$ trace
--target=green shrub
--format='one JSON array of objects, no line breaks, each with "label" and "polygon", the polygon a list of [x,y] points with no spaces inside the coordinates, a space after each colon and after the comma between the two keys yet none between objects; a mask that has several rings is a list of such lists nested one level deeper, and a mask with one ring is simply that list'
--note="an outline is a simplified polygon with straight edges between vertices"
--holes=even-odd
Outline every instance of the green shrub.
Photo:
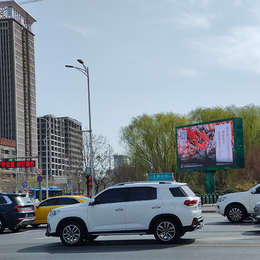
[{"label": "green shrub", "polygon": [[220,190],[216,190],[211,194],[215,194],[220,195],[224,193],[224,192]]},{"label": "green shrub", "polygon": [[206,193],[202,190],[198,188],[191,188],[192,191],[197,195],[206,195]]},{"label": "green shrub", "polygon": [[222,194],[234,193],[239,192],[239,190],[235,188],[228,188],[222,192],[224,193]]}]

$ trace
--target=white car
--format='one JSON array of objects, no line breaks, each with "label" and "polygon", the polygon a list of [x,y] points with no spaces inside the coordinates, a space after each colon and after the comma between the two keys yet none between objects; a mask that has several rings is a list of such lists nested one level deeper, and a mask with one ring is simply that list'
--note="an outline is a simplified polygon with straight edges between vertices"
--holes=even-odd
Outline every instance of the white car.
[{"label": "white car", "polygon": [[202,215],[200,198],[195,195],[186,184],[174,182],[149,182],[121,183],[106,189],[97,195],[89,202],[55,209],[50,212],[47,219],[48,224],[47,227],[46,236],[54,236],[59,237],[64,244],[68,246],[78,245],[84,240],[92,240],[101,235],[126,234],[153,234],[158,241],[162,243],[171,243],[179,238],[189,231],[193,231],[202,227],[204,219]]},{"label": "white car", "polygon": [[245,192],[240,192],[229,194],[224,195],[220,197],[219,198],[215,206],[216,208],[216,212],[222,215],[227,217],[230,222],[235,223],[241,222],[246,219],[250,217],[251,217],[254,212],[254,208],[257,202],[260,201],[260,184],[256,185],[256,186]]}]

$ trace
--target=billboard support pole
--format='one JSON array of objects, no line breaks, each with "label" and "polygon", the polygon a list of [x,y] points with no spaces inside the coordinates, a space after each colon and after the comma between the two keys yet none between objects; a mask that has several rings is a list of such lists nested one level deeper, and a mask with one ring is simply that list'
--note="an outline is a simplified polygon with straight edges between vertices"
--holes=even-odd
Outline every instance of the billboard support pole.
[{"label": "billboard support pole", "polygon": [[213,170],[207,170],[209,171],[204,171],[205,181],[205,190],[207,195],[210,194],[212,194],[215,190],[215,171]]}]

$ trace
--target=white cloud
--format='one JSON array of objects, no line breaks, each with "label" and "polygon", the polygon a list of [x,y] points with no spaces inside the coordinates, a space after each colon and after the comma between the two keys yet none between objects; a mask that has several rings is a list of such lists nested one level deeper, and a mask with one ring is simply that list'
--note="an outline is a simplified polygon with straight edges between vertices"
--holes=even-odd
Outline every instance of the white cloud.
[{"label": "white cloud", "polygon": [[239,28],[234,28],[230,30],[229,35],[225,36],[210,38],[195,42],[192,43],[193,48],[195,46],[204,53],[209,54],[211,61],[219,63],[223,66],[228,67],[234,69],[247,70],[255,72],[260,73],[260,27],[241,27]]},{"label": "white cloud", "polygon": [[208,15],[192,14],[184,13],[179,17],[174,19],[178,27],[184,29],[188,29],[192,28],[197,29],[201,28],[202,29],[209,29],[210,27],[210,20],[214,17],[212,16]]},{"label": "white cloud", "polygon": [[63,24],[63,26],[68,28],[84,36],[88,36],[92,35],[97,34],[97,32],[91,29],[83,28],[79,28],[81,27],[71,25],[66,23]]},{"label": "white cloud", "polygon": [[201,76],[201,73],[198,71],[191,69],[186,68],[183,68],[179,69],[171,69],[167,71],[169,74],[181,76],[191,78],[197,78]]},{"label": "white cloud", "polygon": [[168,24],[173,25],[178,28],[187,30],[188,29],[208,29],[211,27],[210,22],[214,17],[213,15],[206,15],[191,13],[182,13],[177,17],[167,17],[159,21],[157,21],[154,23],[161,24]]}]

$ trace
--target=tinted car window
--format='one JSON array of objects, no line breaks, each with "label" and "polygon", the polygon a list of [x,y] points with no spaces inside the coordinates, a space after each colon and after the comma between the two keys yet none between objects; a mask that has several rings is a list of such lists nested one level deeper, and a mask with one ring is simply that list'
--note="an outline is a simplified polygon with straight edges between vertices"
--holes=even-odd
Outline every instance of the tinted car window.
[{"label": "tinted car window", "polygon": [[15,202],[19,205],[24,205],[30,203],[28,204],[32,204],[31,200],[26,196],[19,195],[15,195],[13,196],[12,196]]},{"label": "tinted car window", "polygon": [[50,199],[48,200],[47,200],[41,203],[40,206],[40,207],[47,206],[52,206],[56,205],[57,199]]},{"label": "tinted car window", "polygon": [[57,200],[57,204],[55,205],[66,205],[80,203],[79,201],[73,198],[58,198]]},{"label": "tinted car window", "polygon": [[96,203],[99,204],[111,203],[124,202],[126,199],[127,189],[123,188],[119,188],[115,189],[110,189],[104,192],[98,196],[95,200]]},{"label": "tinted car window", "polygon": [[0,204],[7,204],[7,202],[4,197],[1,197],[0,195]]},{"label": "tinted car window", "polygon": [[175,197],[185,197],[187,196],[183,189],[180,187],[173,187],[175,188],[170,188],[170,190],[171,194]]},{"label": "tinted car window", "polygon": [[157,189],[153,187],[134,187],[129,189],[130,191],[128,201],[134,201],[149,200],[153,200],[157,198]]},{"label": "tinted car window", "polygon": [[260,194],[260,186],[256,188],[256,192],[254,193],[259,194]]}]

